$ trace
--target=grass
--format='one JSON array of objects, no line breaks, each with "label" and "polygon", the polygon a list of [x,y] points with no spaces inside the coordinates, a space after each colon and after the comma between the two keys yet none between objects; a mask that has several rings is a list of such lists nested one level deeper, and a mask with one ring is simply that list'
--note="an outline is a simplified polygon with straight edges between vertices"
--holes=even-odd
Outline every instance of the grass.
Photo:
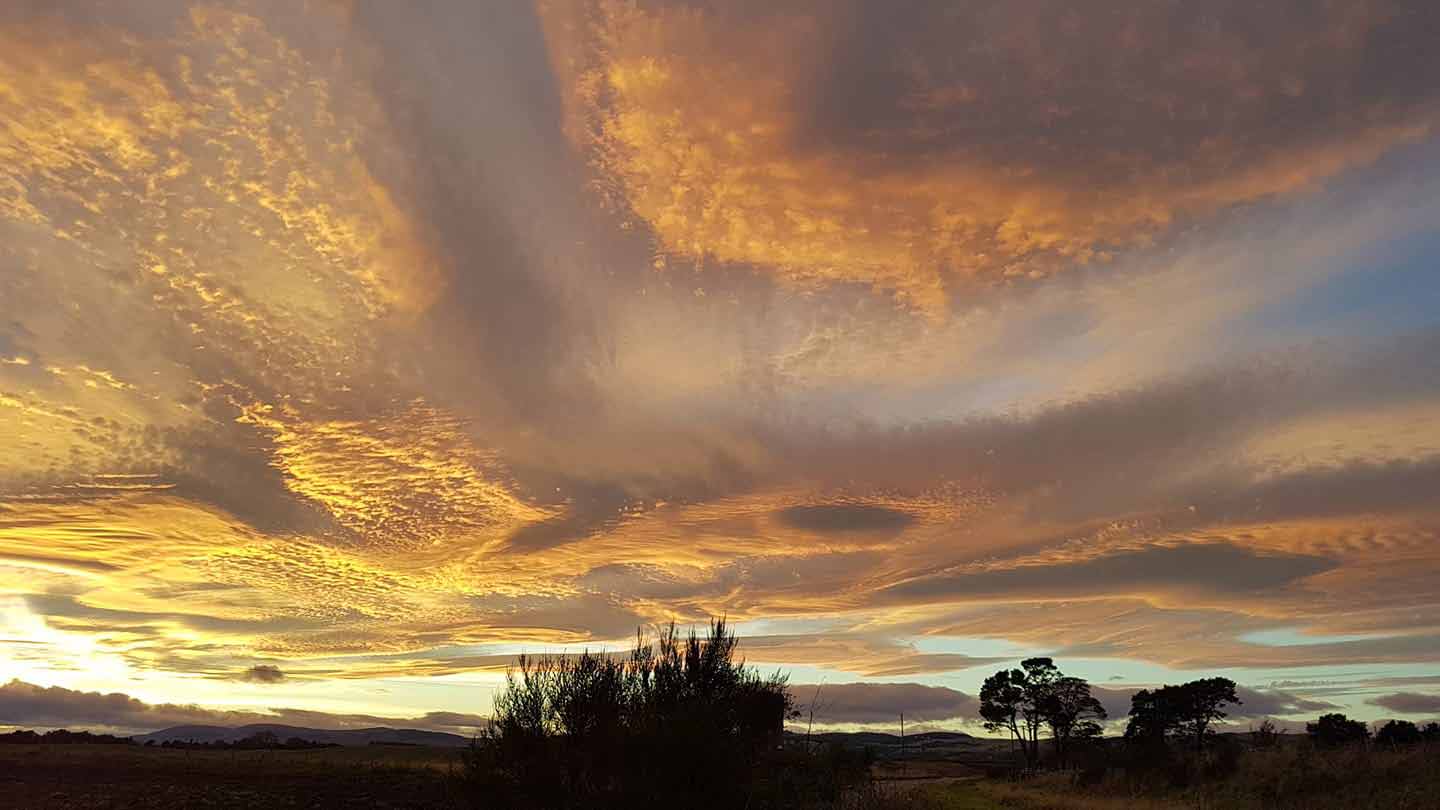
[{"label": "grass", "polygon": [[458,752],[448,749],[376,746],[290,751],[209,751],[109,745],[0,745],[0,809],[139,808],[145,810],[184,808],[385,808],[396,810],[456,807],[449,771],[458,763]]},{"label": "grass", "polygon": [[967,780],[926,786],[916,791],[914,798],[914,806],[928,810],[998,810],[1002,807],[986,789],[986,785],[976,780]]},{"label": "grass", "polygon": [[[109,745],[0,745],[0,810],[227,808],[385,808],[392,810],[446,809],[466,806],[452,774],[460,753],[453,749],[377,746],[288,751],[205,751]],[[1323,752],[1296,745],[1245,753],[1226,777],[1178,787],[1155,775],[1144,778],[1115,773],[1095,784],[1080,788],[1069,773],[1048,773],[1018,782],[982,778],[956,763],[913,762],[876,768],[880,780],[847,792],[835,810],[1257,810],[1432,810],[1440,806],[1440,745],[1398,751],[1353,749]]]},{"label": "grass", "polygon": [[1248,753],[1238,760],[1235,772],[1224,778],[1177,787],[1152,779],[1135,779],[1116,774],[1096,785],[1080,788],[1068,773],[1049,773],[1019,782],[989,781],[956,782],[928,787],[923,795],[937,808],[1043,810],[1329,810],[1434,810],[1440,806],[1440,746],[1395,751],[1354,749],[1321,752],[1301,745]]}]

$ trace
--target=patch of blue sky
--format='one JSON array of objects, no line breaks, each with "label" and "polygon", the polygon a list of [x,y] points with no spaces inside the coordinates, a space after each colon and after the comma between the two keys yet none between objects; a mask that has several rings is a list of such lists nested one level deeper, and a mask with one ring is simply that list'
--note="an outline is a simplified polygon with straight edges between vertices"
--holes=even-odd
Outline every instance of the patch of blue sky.
[{"label": "patch of blue sky", "polygon": [[1290,627],[1256,631],[1238,636],[1239,640],[1247,643],[1271,646],[1287,647],[1374,640],[1393,637],[1392,635],[1358,634],[1344,635],[1326,635],[1308,634],[1301,628]]},{"label": "patch of blue sky", "polygon": [[1440,226],[1422,231],[1406,234],[1374,248],[1374,254],[1351,259],[1349,268],[1291,297],[1253,313],[1236,325],[1242,330],[1280,332],[1294,339],[1381,339],[1440,326]]},{"label": "patch of blue sky", "polygon": [[911,645],[918,651],[924,653],[940,653],[961,654],[979,658],[998,657],[1014,657],[1019,658],[1046,654],[1045,648],[1022,644],[1001,638],[958,636],[919,636],[899,639],[900,643]]}]

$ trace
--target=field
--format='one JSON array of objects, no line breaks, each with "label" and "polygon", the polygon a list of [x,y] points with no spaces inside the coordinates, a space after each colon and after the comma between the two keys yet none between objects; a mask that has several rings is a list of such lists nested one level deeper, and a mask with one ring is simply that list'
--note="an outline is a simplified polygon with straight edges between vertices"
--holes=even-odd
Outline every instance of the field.
[{"label": "field", "polygon": [[[458,750],[403,746],[369,746],[298,751],[212,751],[112,745],[0,745],[0,808],[20,810],[222,808],[462,808],[486,806],[464,791],[457,780]],[[875,766],[876,781],[844,798],[837,810],[1163,810],[1363,810],[1434,810],[1440,807],[1440,749],[1315,751],[1300,745],[1244,754],[1231,773],[1178,786],[1167,779],[1136,780],[1113,775],[1080,788],[1073,773],[1051,773],[1020,781],[986,777],[976,765],[939,759],[885,760]]]},{"label": "field", "polygon": [[0,745],[0,807],[9,810],[132,808],[390,808],[394,810],[457,807],[449,774],[458,763],[458,750],[399,746],[371,746],[293,751],[210,751],[115,745]]},{"label": "field", "polygon": [[1232,773],[1176,785],[1166,778],[1126,779],[1117,774],[1080,788],[1073,773],[1049,773],[1021,781],[973,779],[936,782],[917,789],[910,804],[920,810],[989,810],[996,807],[1029,810],[1436,810],[1440,807],[1440,747],[1420,746],[1399,750],[1349,748],[1335,751],[1316,751],[1301,743],[1272,750],[1251,751],[1239,758]]}]

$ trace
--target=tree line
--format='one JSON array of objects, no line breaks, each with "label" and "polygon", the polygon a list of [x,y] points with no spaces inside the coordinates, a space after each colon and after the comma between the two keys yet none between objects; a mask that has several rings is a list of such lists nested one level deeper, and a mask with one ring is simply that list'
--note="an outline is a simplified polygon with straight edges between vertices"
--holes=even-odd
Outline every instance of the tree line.
[{"label": "tree line", "polygon": [[22,729],[0,734],[0,744],[19,744],[24,745],[45,744],[49,745],[60,744],[81,744],[131,745],[135,742],[129,737],[121,737],[109,734],[99,734],[86,731],[72,731],[64,729],[56,729],[44,732]]},{"label": "tree line", "polygon": [[[275,733],[268,731],[259,731],[245,737],[231,741],[221,740],[207,741],[185,740],[166,740],[158,743],[158,747],[191,750],[307,750],[340,747],[338,744],[308,740],[297,736],[292,736],[283,740]],[[152,746],[156,745],[154,740],[148,740],[145,745]]]},{"label": "tree line", "polygon": [[[1074,743],[1101,737],[1107,713],[1084,678],[1064,675],[1050,657],[1034,657],[1023,660],[1018,668],[1000,670],[984,680],[980,693],[980,714],[988,731],[1009,733],[1018,744],[1027,768],[1035,768],[1041,762],[1040,731],[1047,728],[1053,742],[1056,761],[1063,766]],[[1133,697],[1124,738],[1133,742],[1162,742],[1168,737],[1180,736],[1200,749],[1215,722],[1227,716],[1222,706],[1240,703],[1233,680],[1216,677],[1137,692]]]},{"label": "tree line", "polygon": [[1362,721],[1353,720],[1340,713],[1331,713],[1320,716],[1317,721],[1306,725],[1307,736],[1319,747],[1332,748],[1350,745],[1362,745],[1370,742],[1383,747],[1401,747],[1427,742],[1440,742],[1440,723],[1430,722],[1422,726],[1410,721],[1391,719],[1379,728],[1372,737],[1370,727]]},{"label": "tree line", "polygon": [[[1047,730],[1053,743],[1054,762],[1064,768],[1075,744],[1100,738],[1107,713],[1083,678],[1064,675],[1050,657],[1036,657],[1023,660],[1018,668],[999,670],[984,681],[980,693],[980,714],[988,731],[1008,733],[1018,746],[1027,769],[1036,769],[1042,762],[1040,731]],[[1168,751],[1167,740],[1175,740],[1197,753],[1203,752],[1217,722],[1227,717],[1226,706],[1242,705],[1235,682],[1225,677],[1211,677],[1152,689],[1142,689],[1133,695],[1123,739],[1128,744],[1154,753]],[[1369,742],[1373,738],[1368,725],[1339,713],[1329,713],[1306,725],[1307,736],[1317,747],[1330,748]],[[1422,727],[1407,720],[1389,720],[1373,736],[1376,745],[1398,747],[1429,741],[1440,742],[1440,724],[1432,722]],[[1253,736],[1262,747],[1279,738],[1273,724],[1267,720]]]}]

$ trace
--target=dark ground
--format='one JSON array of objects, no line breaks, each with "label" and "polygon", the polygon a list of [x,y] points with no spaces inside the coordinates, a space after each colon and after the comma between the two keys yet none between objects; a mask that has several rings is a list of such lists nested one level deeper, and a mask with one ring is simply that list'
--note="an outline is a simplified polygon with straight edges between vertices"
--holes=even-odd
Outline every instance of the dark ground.
[{"label": "dark ground", "polygon": [[458,807],[447,772],[460,761],[456,749],[381,746],[300,751],[200,751],[113,745],[0,745],[0,807],[4,810],[55,810],[235,808],[258,810],[265,808],[389,808],[393,810]]},{"label": "dark ground", "polygon": [[[214,751],[119,745],[41,745],[0,745],[0,810],[156,810],[214,808],[265,810],[269,808],[388,808],[392,810],[458,810],[463,807],[451,771],[459,766],[459,749],[410,746],[369,746],[312,750]],[[873,770],[883,802],[842,801],[844,808],[897,810],[1286,810],[1440,810],[1440,747],[1422,746],[1391,750],[1376,746],[1319,752],[1301,740],[1242,756],[1229,774],[1175,786],[1162,779],[1137,783],[1115,773],[1097,784],[1080,785],[1075,772],[1050,772],[1016,783],[984,766],[1000,752],[962,739],[933,739],[922,752],[908,746],[905,757],[883,756]]]}]

